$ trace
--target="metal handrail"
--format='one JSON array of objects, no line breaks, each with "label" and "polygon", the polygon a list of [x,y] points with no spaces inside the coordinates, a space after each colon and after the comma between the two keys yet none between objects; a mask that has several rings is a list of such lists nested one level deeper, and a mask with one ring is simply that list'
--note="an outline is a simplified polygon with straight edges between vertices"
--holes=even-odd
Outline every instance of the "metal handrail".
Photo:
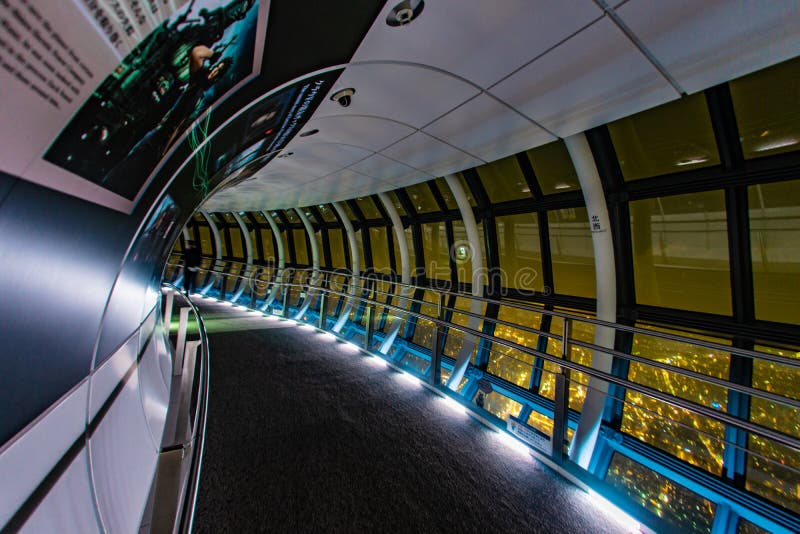
[{"label": "metal handrail", "polygon": [[[541,359],[570,370],[580,372],[608,383],[612,383],[674,406],[764,437],[791,448],[800,450],[800,439],[694,402],[584,365],[543,352],[464,326],[457,325],[444,320],[357,295],[328,288],[317,288],[329,294],[352,299],[363,303],[395,310],[413,317],[429,321],[441,328],[450,328]],[[742,392],[749,395],[781,403],[796,409],[800,409],[800,401],[757,389],[729,382],[696,372],[598,346],[566,337],[548,333],[548,337],[559,339],[566,345],[573,344],[619,357],[645,365],[671,371],[670,372]],[[307,284],[283,283],[286,288],[310,289]],[[692,343],[694,341],[686,337],[682,342]],[[754,353],[757,357],[761,357],[761,353]],[[586,319],[577,316],[575,320]],[[566,320],[574,320],[569,315]]]},{"label": "metal handrail", "polygon": [[[739,356],[766,361],[800,369],[800,359],[793,359],[689,337],[606,321],[594,318],[527,305],[514,301],[498,300],[485,297],[479,297],[466,293],[447,291],[429,287],[403,283],[399,281],[390,281],[396,286],[413,290],[430,291],[440,295],[479,301],[488,305],[492,304],[559,318],[610,328],[615,330],[654,337],[720,351]],[[472,313],[466,310],[460,310],[444,306],[444,310],[506,326],[520,329],[529,333],[557,338],[559,335],[522,325]],[[371,282],[386,281],[377,277],[363,276],[359,274],[348,274],[322,269],[316,271],[324,275],[345,276]],[[409,296],[404,296],[405,301],[427,306],[436,306],[436,304]],[[224,276],[237,276],[241,278],[249,278],[218,271],[203,269]],[[593,347],[601,352],[611,354],[611,348]],[[398,296],[393,293],[376,290],[379,294],[390,296]]]},{"label": "metal handrail", "polygon": [[[202,465],[208,404],[208,395],[210,375],[210,352],[207,334],[201,314],[190,298],[185,300],[189,305],[197,320],[200,338],[201,356],[200,360],[201,368],[200,379],[201,383],[198,388],[197,411],[190,438],[182,444],[184,448],[194,441],[192,452],[193,456],[188,474],[188,486],[179,514],[178,528],[180,532],[187,534],[191,532],[193,523]],[[180,289],[168,282],[162,284],[180,295]]]}]

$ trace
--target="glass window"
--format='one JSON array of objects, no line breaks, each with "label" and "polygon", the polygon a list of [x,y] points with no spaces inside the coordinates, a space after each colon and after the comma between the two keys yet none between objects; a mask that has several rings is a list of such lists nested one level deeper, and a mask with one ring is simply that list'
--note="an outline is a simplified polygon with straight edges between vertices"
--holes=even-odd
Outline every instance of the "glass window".
[{"label": "glass window", "polygon": [[248,229],[249,239],[250,237],[251,249],[254,262],[255,261],[259,261],[262,259],[259,255],[259,250],[257,245],[256,230],[254,229]]},{"label": "glass window", "polygon": [[325,222],[337,222],[337,219],[333,209],[330,205],[326,204],[321,204],[317,206],[319,212],[321,216]]},{"label": "glass window", "polygon": [[[625,397],[626,403],[623,414],[622,430],[687,462],[717,474],[721,473],[723,448],[724,425],[717,421],[662,402],[637,392],[628,390]],[[631,354],[726,380],[729,374],[730,358],[728,353],[709,349],[686,343],[635,333]],[[629,380],[724,412],[727,405],[728,389],[699,380],[655,368],[635,362],[631,362],[628,375]],[[672,331],[654,327],[645,327],[652,330],[683,335],[727,345],[726,340]]]},{"label": "glass window", "polygon": [[607,124],[611,136],[624,179],[629,181],[719,164],[720,160],[704,94],[700,92]]},{"label": "glass window", "polygon": [[530,189],[526,181],[515,156],[510,156],[475,168],[491,202],[496,203],[512,200],[531,197]]},{"label": "glass window", "polygon": [[800,146],[800,106],[798,106],[798,94],[800,94],[800,59],[795,58],[791,60],[732,81],[729,84],[744,154],[747,159],[797,150]]},{"label": "glass window", "polygon": [[445,222],[439,223],[429,223],[421,225],[421,229],[426,265],[426,274],[429,279],[450,280],[449,249],[447,240],[446,227]]},{"label": "glass window", "polygon": [[543,291],[543,282],[538,219],[536,213],[518,214],[520,215],[501,216],[496,218],[498,243],[502,286],[522,290]]},{"label": "glass window", "polygon": [[588,215],[586,208],[578,207],[549,211],[548,216],[555,293],[594,298],[596,294],[595,281],[594,253]]},{"label": "glass window", "polygon": [[634,201],[630,202],[631,228],[637,302],[642,304],[727,315],[731,315],[731,300],[727,229],[724,191],[711,191]]},{"label": "glass window", "polygon": [[493,414],[497,417],[503,420],[508,420],[508,416],[517,416],[522,408],[522,404],[511,399],[495,391],[484,395],[484,409]]},{"label": "glass window", "polygon": [[[580,412],[586,395],[586,386],[588,382],[588,376],[581,372],[569,371],[569,408]],[[555,396],[555,375],[561,371],[560,365],[545,361],[543,365],[543,371],[538,394],[553,400]],[[572,321],[572,338],[590,343],[594,342],[594,324],[578,321]],[[569,357],[570,361],[586,366],[591,366],[592,356],[592,350],[571,344]],[[561,357],[562,345],[560,339],[549,338],[546,351],[550,355]],[[563,333],[564,324],[562,319],[554,316],[551,320],[550,332],[560,337]],[[561,309],[557,311],[576,313],[574,310]],[[578,313],[578,314],[588,318],[592,316]]]},{"label": "glass window", "polygon": [[318,258],[319,265],[322,266],[324,262],[324,250],[321,231],[317,231],[312,234],[317,244]]},{"label": "glass window", "polygon": [[580,184],[569,154],[563,141],[558,140],[527,151],[527,155],[534,170],[535,175],[543,194],[551,194],[579,190]]},{"label": "glass window", "polygon": [[[434,323],[426,319],[417,318],[412,341],[419,346],[431,349]],[[438,308],[438,293],[431,290],[425,290],[423,295],[419,313],[431,317],[436,317]]]},{"label": "glass window", "polygon": [[753,270],[756,317],[764,320],[796,324],[800,323],[800,242],[800,181],[791,181],[750,186],[748,190],[752,264]]},{"label": "glass window", "polygon": [[615,453],[608,469],[605,480],[612,486],[620,490],[630,498],[674,526],[676,531],[695,532],[710,532],[716,506],[710,501],[647,468],[623,455]]},{"label": "glass window", "polygon": [[445,179],[440,177],[435,180],[435,184],[438,189],[448,209],[458,209],[457,203],[450,188]]},{"label": "glass window", "polygon": [[359,261],[359,266],[360,272],[364,272],[367,268],[364,252],[364,244],[362,236],[362,232],[363,231],[359,230],[354,233]]},{"label": "glass window", "polygon": [[427,213],[441,211],[435,200],[427,182],[408,186],[406,187],[406,191],[417,213]]},{"label": "glass window", "polygon": [[222,213],[218,213],[216,214],[219,219],[225,222],[233,224],[237,224],[235,219],[231,213],[224,212]]},{"label": "glass window", "polygon": [[358,220],[355,215],[348,203],[347,201],[341,201],[339,203],[345,213],[350,221],[354,222]]},{"label": "glass window", "polygon": [[235,227],[229,228],[232,250],[232,255],[234,258],[244,260],[244,251],[243,236],[240,228],[238,225]]},{"label": "glass window", "polygon": [[293,209],[292,209],[283,210],[287,220],[291,223],[300,223],[299,217],[298,217]]},{"label": "glass window", "polygon": [[387,194],[401,217],[407,215],[407,214],[395,191],[391,191],[387,193]]},{"label": "glass window", "polygon": [[[415,268],[415,258],[413,242],[413,236],[411,227],[405,228],[403,233],[405,237],[409,255],[409,263],[411,274],[413,275]],[[394,229],[389,229],[393,232],[392,237],[396,263],[396,271],[399,276],[401,273],[401,255],[399,246]]]},{"label": "glass window", "polygon": [[382,217],[371,197],[360,197],[355,199],[355,201],[362,213],[365,219],[382,219]]},{"label": "glass window", "polygon": [[[464,283],[471,284],[472,280],[472,254],[466,234],[466,230],[462,221],[457,220],[452,222],[454,236],[453,255],[456,265],[457,276],[459,282]],[[482,262],[480,278],[482,285],[488,285],[488,271],[486,261],[487,256],[486,252],[483,248],[484,244],[483,223],[477,223],[479,245],[482,250]]]},{"label": "glass window", "polygon": [[391,267],[389,259],[389,254],[387,238],[387,231],[392,231],[391,228],[383,227],[373,227],[369,229],[373,263],[373,267],[376,272],[388,274],[391,273]]},{"label": "glass window", "polygon": [[[749,448],[754,454],[748,455],[747,482],[747,489],[783,506],[800,514],[800,502],[797,495],[800,490],[800,451],[790,449],[769,439],[750,434]],[[765,391],[776,393],[795,400],[800,399],[800,368],[759,360],[755,360],[753,364],[752,386]],[[800,438],[800,412],[788,406],[756,397],[751,397],[750,418],[754,423]],[[800,349],[783,349],[761,346],[757,346],[755,350],[791,359],[800,359]]]},{"label": "glass window", "polygon": [[307,234],[305,230],[293,229],[292,234],[295,250],[295,255],[296,263],[300,265],[308,265],[310,264],[309,260],[308,249],[306,242]]},{"label": "glass window", "polygon": [[261,228],[259,229],[263,250],[264,260],[271,260],[277,262],[277,254],[274,249],[274,245],[272,235],[272,233],[269,229]]},{"label": "glass window", "polygon": [[327,229],[329,240],[332,264],[331,267],[344,269],[347,264],[345,258],[345,251],[343,237],[343,231],[340,229]]},{"label": "glass window", "polygon": [[213,256],[214,254],[211,235],[210,229],[208,225],[204,224],[202,225],[198,225],[199,237],[199,243],[201,252],[203,256]]},{"label": "glass window", "polygon": [[256,222],[260,223],[267,224],[267,221],[262,212],[258,211],[252,211],[254,212],[249,212],[249,214]]},{"label": "glass window", "polygon": [[[474,336],[466,334],[464,331],[454,328],[449,328],[446,334],[446,341],[443,352],[445,355],[457,358],[460,352],[465,346],[466,339],[472,349],[471,354],[471,361],[474,361],[477,351],[479,339]],[[455,304],[449,321],[457,326],[469,327],[470,316],[464,313],[458,312],[470,312],[472,302],[470,298],[455,298]],[[485,305],[482,304],[476,313],[482,316],[485,311]],[[481,330],[482,321],[478,321],[478,323],[470,327],[476,330]]]},{"label": "glass window", "polygon": [[769,534],[769,531],[758,526],[751,522],[750,522],[743,518],[740,518],[737,528],[737,534]]},{"label": "glass window", "polygon": [[[531,355],[495,342],[492,346],[487,367],[488,372],[526,389],[530,387],[534,357]],[[540,328],[541,314],[531,311],[505,306],[500,306],[497,319],[531,328]],[[538,335],[508,325],[496,324],[494,336],[536,350]]]}]

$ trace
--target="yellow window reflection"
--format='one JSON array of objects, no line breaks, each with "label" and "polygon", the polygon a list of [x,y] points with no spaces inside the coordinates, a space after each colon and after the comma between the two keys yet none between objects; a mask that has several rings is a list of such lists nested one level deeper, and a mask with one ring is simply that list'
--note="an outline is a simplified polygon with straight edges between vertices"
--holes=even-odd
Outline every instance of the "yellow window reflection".
[{"label": "yellow window reflection", "polygon": [[292,229],[292,235],[294,243],[296,263],[300,265],[309,265],[309,256],[306,241],[307,234],[305,230],[297,229]]},{"label": "yellow window reflection", "polygon": [[449,250],[445,223],[427,223],[421,225],[422,240],[426,263],[426,275],[428,278],[441,280],[450,280]]},{"label": "yellow window reflection", "polygon": [[629,181],[719,164],[720,160],[704,94],[700,92],[607,124],[624,178]]},{"label": "yellow window reflection", "polygon": [[501,273],[502,286],[524,290],[543,291],[543,280],[538,220],[535,212],[517,215],[501,216],[496,218],[498,244]]},{"label": "yellow window reflection", "polygon": [[343,240],[343,231],[340,229],[327,229],[330,247],[332,264],[331,267],[336,268],[343,269],[346,267],[344,243]]},{"label": "yellow window reflection", "polygon": [[369,230],[373,265],[375,272],[387,274],[391,272],[391,267],[389,259],[389,254],[386,230],[391,231],[385,227],[371,227]]},{"label": "yellow window reflection", "polygon": [[791,60],[738,79],[729,82],[730,90],[745,158],[752,158],[792,151],[800,149],[800,106],[798,106],[798,94],[800,94],[800,59],[795,58]]},{"label": "yellow window reflection", "polygon": [[800,323],[800,244],[800,181],[794,181],[755,185],[748,188],[750,229],[756,317],[764,320],[796,324]]},{"label": "yellow window reflection", "polygon": [[531,197],[530,189],[519,166],[515,156],[511,156],[477,167],[476,170],[491,202],[495,203]]},{"label": "yellow window reflection", "polygon": [[636,295],[638,303],[686,310],[731,315],[731,300],[727,229],[724,191],[710,191],[634,201],[630,204],[632,243],[634,262]]},{"label": "yellow window reflection", "polygon": [[535,176],[544,195],[579,190],[580,185],[569,154],[563,141],[558,140],[530,150],[526,153],[534,170]]},{"label": "yellow window reflection", "polygon": [[586,208],[576,207],[549,211],[548,214],[555,292],[560,294],[573,295],[594,298],[596,294],[593,247],[588,217]]},{"label": "yellow window reflection", "polygon": [[439,212],[439,207],[435,200],[427,182],[425,183],[417,184],[406,187],[406,191],[417,213]]}]

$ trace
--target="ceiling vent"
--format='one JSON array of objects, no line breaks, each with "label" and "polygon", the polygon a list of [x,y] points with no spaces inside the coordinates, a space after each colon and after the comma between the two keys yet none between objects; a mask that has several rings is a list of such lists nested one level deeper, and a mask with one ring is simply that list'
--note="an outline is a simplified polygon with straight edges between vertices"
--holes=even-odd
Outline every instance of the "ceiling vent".
[{"label": "ceiling vent", "polygon": [[394,7],[386,18],[386,23],[392,27],[404,26],[417,18],[424,8],[424,0],[403,0]]}]

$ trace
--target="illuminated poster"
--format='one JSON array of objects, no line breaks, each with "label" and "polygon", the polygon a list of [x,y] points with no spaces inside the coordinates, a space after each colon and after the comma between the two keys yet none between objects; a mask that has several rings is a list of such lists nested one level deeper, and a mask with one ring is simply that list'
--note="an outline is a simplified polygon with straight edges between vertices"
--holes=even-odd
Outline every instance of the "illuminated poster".
[{"label": "illuminated poster", "polygon": [[185,137],[191,126],[207,124],[209,108],[257,73],[261,60],[269,0],[24,0],[0,0],[0,86],[4,87],[0,107],[0,164],[5,172],[123,211],[129,211],[164,157]]}]

